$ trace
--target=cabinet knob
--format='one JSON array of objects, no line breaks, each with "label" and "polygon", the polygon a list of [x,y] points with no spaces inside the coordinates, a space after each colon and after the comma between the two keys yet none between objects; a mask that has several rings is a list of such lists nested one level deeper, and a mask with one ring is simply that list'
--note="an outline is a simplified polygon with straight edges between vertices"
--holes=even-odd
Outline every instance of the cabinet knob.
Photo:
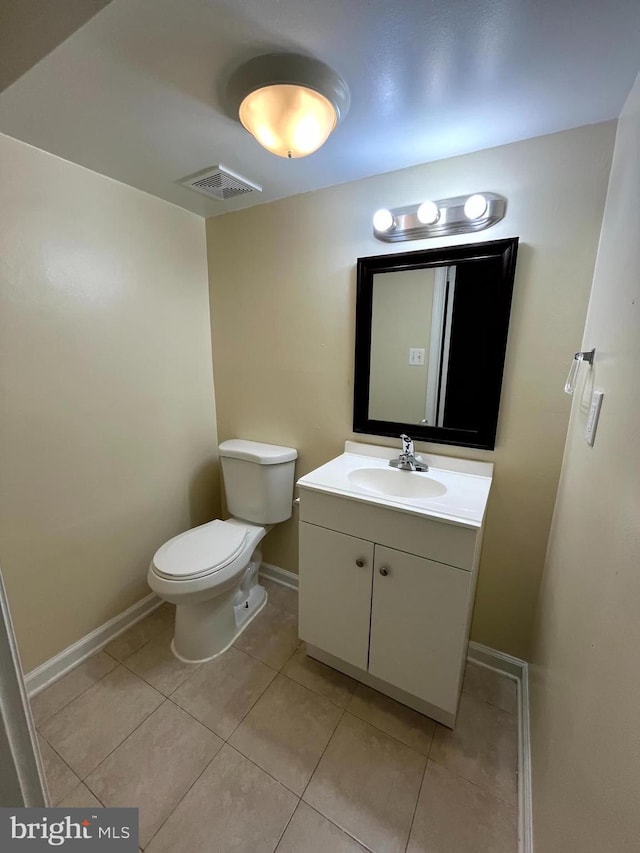
[{"label": "cabinet knob", "polygon": [[379,572],[382,576],[386,576],[389,574],[389,570],[385,567],[381,567],[379,570]]},{"label": "cabinet knob", "polygon": [[364,559],[360,558],[359,558],[357,559],[356,560],[356,566],[360,568],[364,567],[366,565],[366,561]]}]

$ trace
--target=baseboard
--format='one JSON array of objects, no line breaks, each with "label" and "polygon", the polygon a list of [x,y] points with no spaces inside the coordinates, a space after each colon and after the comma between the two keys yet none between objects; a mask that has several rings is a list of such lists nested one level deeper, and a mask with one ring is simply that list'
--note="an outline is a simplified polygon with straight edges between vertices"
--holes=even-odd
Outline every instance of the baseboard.
[{"label": "baseboard", "polygon": [[260,575],[290,588],[298,590],[298,575],[275,565],[263,562],[260,571]]},{"label": "baseboard", "polygon": [[70,670],[101,649],[110,642],[161,605],[161,600],[152,593],[92,632],[27,674],[25,678],[25,685],[30,698],[43,690]]},{"label": "baseboard", "polygon": [[[533,853],[530,742],[528,682],[528,666],[526,662],[478,643],[471,641],[468,648],[468,660],[497,671],[515,680],[518,685],[518,719],[519,741],[518,768],[519,823],[519,853]],[[25,682],[28,695],[32,697],[99,650],[161,605],[161,600],[154,594],[150,594],[117,616],[26,675]],[[269,563],[263,563],[259,573],[264,577],[293,589],[298,589],[298,575]]]},{"label": "baseboard", "polygon": [[[515,680],[518,686],[518,751],[519,853],[533,853],[531,779],[530,738],[528,683],[528,664],[522,660],[478,643],[470,641],[467,658],[475,663],[497,671]],[[298,575],[271,564],[263,563],[260,571],[261,575],[273,581],[298,590]]]},{"label": "baseboard", "polygon": [[532,810],[530,730],[528,680],[528,664],[524,661],[475,642],[470,641],[468,651],[468,659],[478,664],[497,671],[514,679],[518,686],[518,789],[519,811],[519,853],[533,853]]}]

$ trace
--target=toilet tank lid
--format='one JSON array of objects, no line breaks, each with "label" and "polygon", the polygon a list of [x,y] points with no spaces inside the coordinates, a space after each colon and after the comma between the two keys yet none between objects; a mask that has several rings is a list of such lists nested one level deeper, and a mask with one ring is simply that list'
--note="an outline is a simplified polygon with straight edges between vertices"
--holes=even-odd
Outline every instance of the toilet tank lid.
[{"label": "toilet tank lid", "polygon": [[292,461],[297,458],[297,450],[293,448],[239,439],[232,439],[222,442],[219,446],[220,456],[241,459],[265,465],[282,463]]}]

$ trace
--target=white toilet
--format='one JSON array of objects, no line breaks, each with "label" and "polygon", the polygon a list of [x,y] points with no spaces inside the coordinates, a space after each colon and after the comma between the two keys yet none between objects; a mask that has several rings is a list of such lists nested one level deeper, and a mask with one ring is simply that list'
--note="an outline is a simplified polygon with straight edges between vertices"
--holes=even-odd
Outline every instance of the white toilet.
[{"label": "white toilet", "polygon": [[292,513],[294,470],[297,451],[292,448],[236,439],[230,439],[219,446],[227,505],[232,517],[225,521],[215,520],[177,535],[159,548],[150,565],[147,578],[150,588],[161,598],[176,605],[175,631],[172,647],[175,656],[186,662],[200,662],[212,659],[226,650],[266,603],[267,591],[258,582],[258,573],[261,563],[259,544],[274,524],[288,519]]}]

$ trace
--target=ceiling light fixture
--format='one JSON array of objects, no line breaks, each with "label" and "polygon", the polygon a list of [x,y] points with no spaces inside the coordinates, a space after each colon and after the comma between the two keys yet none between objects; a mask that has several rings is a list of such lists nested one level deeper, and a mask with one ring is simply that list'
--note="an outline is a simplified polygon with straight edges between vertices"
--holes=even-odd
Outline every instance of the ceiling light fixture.
[{"label": "ceiling light fixture", "polygon": [[375,237],[384,242],[395,242],[479,231],[490,227],[504,218],[506,211],[506,199],[498,194],[487,193],[455,197],[424,202],[419,205],[377,210],[373,220],[373,232]]},{"label": "ceiling light fixture", "polygon": [[252,59],[236,70],[229,81],[229,94],[232,106],[241,123],[265,149],[276,155],[290,159],[307,156],[320,148],[345,115],[349,107],[350,97],[347,85],[332,69],[318,60],[295,54],[270,54]]}]

